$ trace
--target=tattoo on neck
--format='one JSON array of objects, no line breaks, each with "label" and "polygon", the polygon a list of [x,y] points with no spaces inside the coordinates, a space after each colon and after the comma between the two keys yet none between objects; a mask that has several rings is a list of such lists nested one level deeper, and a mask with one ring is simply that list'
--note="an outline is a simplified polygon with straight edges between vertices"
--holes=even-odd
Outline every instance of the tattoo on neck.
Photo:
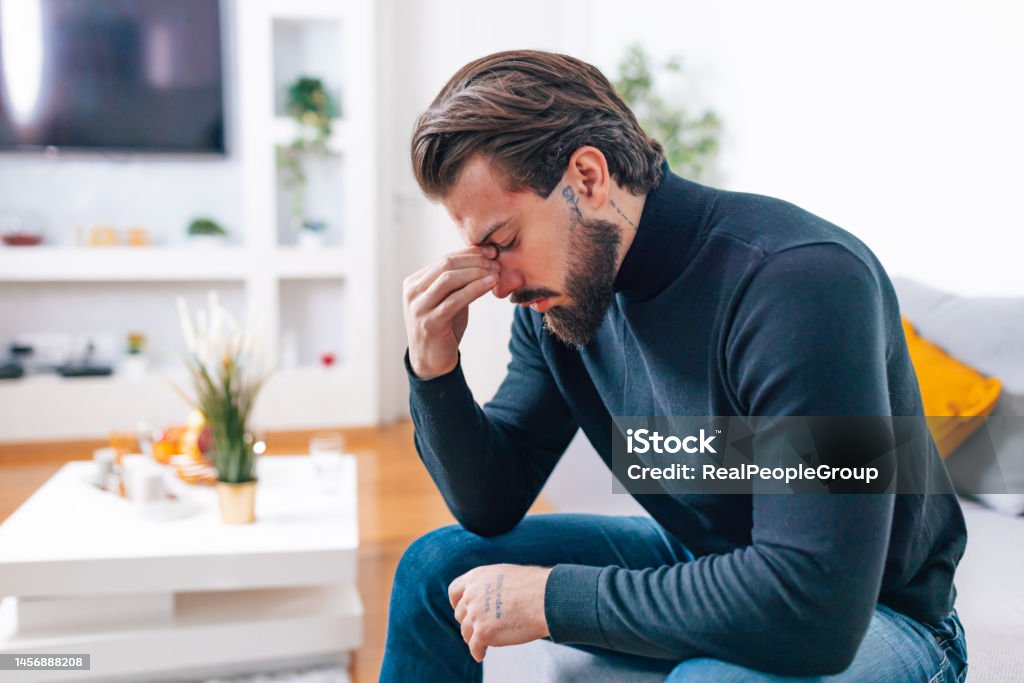
[{"label": "tattoo on neck", "polygon": [[611,206],[615,209],[618,214],[631,226],[637,231],[637,226],[627,217],[619,207],[614,200],[610,199]]},{"label": "tattoo on neck", "polygon": [[567,185],[562,191],[562,198],[569,204],[571,208],[578,216],[582,217],[578,199],[572,187]]}]

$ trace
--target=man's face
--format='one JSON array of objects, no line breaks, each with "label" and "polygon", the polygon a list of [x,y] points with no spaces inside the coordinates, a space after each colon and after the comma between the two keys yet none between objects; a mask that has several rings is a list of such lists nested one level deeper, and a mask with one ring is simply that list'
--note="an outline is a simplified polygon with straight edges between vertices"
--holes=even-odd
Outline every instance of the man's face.
[{"label": "man's face", "polygon": [[458,180],[442,201],[468,245],[494,245],[498,252],[495,259],[500,265],[499,280],[492,292],[500,298],[510,296],[512,302],[543,313],[546,328],[565,343],[578,347],[585,345],[601,323],[614,296],[612,286],[616,272],[621,238],[616,225],[606,221],[582,218],[577,208],[578,204],[563,194],[564,184],[560,184],[546,200],[530,190],[510,192],[504,188],[501,178],[484,157],[478,156],[467,162]]}]

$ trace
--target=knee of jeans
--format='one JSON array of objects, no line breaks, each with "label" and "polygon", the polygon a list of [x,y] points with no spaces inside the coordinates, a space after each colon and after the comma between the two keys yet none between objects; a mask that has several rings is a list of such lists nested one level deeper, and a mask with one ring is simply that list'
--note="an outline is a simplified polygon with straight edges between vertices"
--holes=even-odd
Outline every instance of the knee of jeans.
[{"label": "knee of jeans", "polygon": [[407,548],[399,562],[392,591],[393,595],[403,594],[407,595],[414,594],[442,598],[447,604],[447,588],[452,580],[474,567],[472,546],[480,539],[456,524],[432,531],[417,539]]}]

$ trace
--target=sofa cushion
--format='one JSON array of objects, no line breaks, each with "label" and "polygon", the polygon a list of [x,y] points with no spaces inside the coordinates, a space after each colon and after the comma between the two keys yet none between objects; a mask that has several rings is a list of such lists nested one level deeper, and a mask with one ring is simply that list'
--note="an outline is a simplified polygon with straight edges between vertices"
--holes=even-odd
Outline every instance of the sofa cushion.
[{"label": "sofa cushion", "polygon": [[986,425],[970,437],[946,461],[951,480],[959,492],[969,495],[1002,512],[1013,515],[1024,514],[1024,298],[969,298],[946,293],[905,278],[893,278],[902,314],[911,320],[922,336],[934,343],[956,358],[984,373],[999,377],[1003,384],[1003,393]]},{"label": "sofa cushion", "polygon": [[998,400],[1002,387],[998,378],[983,376],[972,368],[947,354],[940,348],[920,336],[910,322],[904,317],[903,327],[912,362],[919,382],[928,427],[932,434],[941,456],[945,459],[985,422],[985,418],[992,412]]},{"label": "sofa cushion", "polygon": [[941,291],[905,278],[894,278],[893,283],[897,293],[902,314],[911,320],[922,336],[943,348],[949,354],[985,374],[1001,378],[1005,390],[1024,394],[1024,297],[1003,298],[993,297],[963,297]]}]

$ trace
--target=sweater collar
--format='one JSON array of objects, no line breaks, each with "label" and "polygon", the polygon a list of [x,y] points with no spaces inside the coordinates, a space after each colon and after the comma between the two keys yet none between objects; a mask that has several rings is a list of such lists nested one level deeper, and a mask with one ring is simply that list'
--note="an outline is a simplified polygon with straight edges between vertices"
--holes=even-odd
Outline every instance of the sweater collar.
[{"label": "sweater collar", "polygon": [[614,290],[628,299],[643,300],[655,295],[674,281],[690,262],[702,238],[702,228],[715,196],[714,190],[685,179],[671,172],[666,162],[663,166],[664,175],[658,186],[648,193],[635,236],[615,278]]}]

